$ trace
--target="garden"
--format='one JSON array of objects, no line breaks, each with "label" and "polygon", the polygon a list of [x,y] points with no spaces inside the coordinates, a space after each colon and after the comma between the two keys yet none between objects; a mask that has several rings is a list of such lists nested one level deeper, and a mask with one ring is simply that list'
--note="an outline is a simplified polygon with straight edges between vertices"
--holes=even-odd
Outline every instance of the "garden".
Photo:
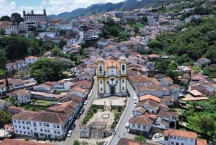
[{"label": "garden", "polygon": [[197,132],[200,134],[200,137],[203,137],[211,139],[215,141],[216,141],[216,102],[216,98],[214,97],[206,101],[198,102],[192,102],[190,104],[189,102],[190,106],[186,111],[182,112],[182,115],[180,115],[180,121],[185,122],[187,123],[186,127],[180,125],[180,127]]}]

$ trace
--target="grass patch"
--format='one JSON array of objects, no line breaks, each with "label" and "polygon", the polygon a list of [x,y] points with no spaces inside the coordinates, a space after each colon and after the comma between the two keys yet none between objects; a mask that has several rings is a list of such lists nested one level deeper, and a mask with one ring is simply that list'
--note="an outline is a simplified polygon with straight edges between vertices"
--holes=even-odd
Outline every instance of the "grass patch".
[{"label": "grass patch", "polygon": [[113,110],[112,111],[114,115],[114,121],[111,126],[112,129],[114,129],[118,123],[119,120],[121,116],[121,110],[117,109]]},{"label": "grass patch", "polygon": [[194,69],[195,73],[199,73],[201,70],[202,69],[198,66],[196,65],[195,64],[192,68],[193,71]]},{"label": "grass patch", "polygon": [[38,105],[47,106],[51,105],[55,103],[54,101],[44,100],[35,100],[35,104]]},{"label": "grass patch", "polygon": [[0,76],[3,75],[5,75],[5,73],[6,75],[5,70],[0,69]]},{"label": "grass patch", "polygon": [[96,105],[92,105],[87,112],[87,114],[83,120],[82,123],[84,125],[86,125],[91,118],[92,118],[94,114],[98,112],[98,109]]},{"label": "grass patch", "polygon": [[47,109],[49,107],[40,107],[28,105],[23,106],[24,109],[31,111],[41,111]]}]

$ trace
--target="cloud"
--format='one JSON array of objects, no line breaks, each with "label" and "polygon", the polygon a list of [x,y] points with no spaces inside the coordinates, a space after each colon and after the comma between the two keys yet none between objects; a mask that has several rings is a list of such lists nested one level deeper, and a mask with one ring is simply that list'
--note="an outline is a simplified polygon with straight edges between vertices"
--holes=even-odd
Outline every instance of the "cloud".
[{"label": "cloud", "polygon": [[[34,2],[31,3],[31,7],[30,5],[29,7],[27,2],[25,5],[17,6],[16,1],[17,0],[0,0],[0,16],[7,15],[11,16],[11,13],[17,12],[21,14],[23,10],[26,10],[26,12],[31,12],[29,11],[34,10],[35,13],[42,13],[44,8],[48,11],[47,12],[48,15],[53,14],[57,14],[65,12],[70,12],[75,9],[80,8],[84,8],[89,6],[93,4],[104,3],[110,2],[115,3],[123,1],[124,0],[115,0],[115,2],[112,1],[114,0],[42,0],[42,3],[39,5],[32,6]],[[33,1],[35,0],[31,0]]]}]

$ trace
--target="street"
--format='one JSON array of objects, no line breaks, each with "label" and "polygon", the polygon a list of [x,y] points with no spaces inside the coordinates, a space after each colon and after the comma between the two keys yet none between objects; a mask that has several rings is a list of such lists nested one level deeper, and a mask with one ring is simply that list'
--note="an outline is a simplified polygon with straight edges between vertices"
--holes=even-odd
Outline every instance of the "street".
[{"label": "street", "polygon": [[72,132],[72,133],[71,137],[67,137],[65,141],[59,142],[55,144],[60,145],[72,145],[74,141],[75,140],[79,140],[79,131],[80,133],[79,127],[80,127],[88,109],[90,108],[91,104],[97,95],[97,85],[96,76],[94,82],[92,89],[92,94],[90,98],[91,99],[86,100],[89,102],[87,104],[83,106],[84,110],[84,112],[80,117],[78,120],[77,118],[75,122],[76,126],[75,128]]},{"label": "street", "polygon": [[110,143],[110,145],[116,145],[120,139],[120,138],[124,137],[127,138],[134,139],[134,135],[129,133],[128,132],[127,128],[125,128],[126,123],[128,122],[132,115],[132,113],[134,109],[135,106],[134,101],[134,97],[138,97],[137,96],[131,85],[128,83],[127,82],[128,90],[128,91],[130,95],[130,97],[128,97],[128,104],[126,108],[125,113],[120,121],[118,128],[116,129],[116,133],[112,139]]}]

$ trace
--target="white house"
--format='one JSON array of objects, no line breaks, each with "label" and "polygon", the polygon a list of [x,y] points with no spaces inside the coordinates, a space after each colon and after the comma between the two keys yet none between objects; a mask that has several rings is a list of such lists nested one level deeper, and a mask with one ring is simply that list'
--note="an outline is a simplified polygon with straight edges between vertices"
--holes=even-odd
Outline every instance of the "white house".
[{"label": "white house", "polygon": [[17,61],[10,63],[6,64],[6,67],[8,71],[15,70],[24,69],[22,68],[27,68],[28,66],[28,64],[23,60],[17,60]]},{"label": "white house", "polygon": [[14,91],[10,93],[9,92],[9,97],[10,97],[18,101],[19,104],[26,104],[31,102],[31,95],[29,91],[28,90],[20,89],[15,91]]},{"label": "white house", "polygon": [[50,37],[48,38],[53,38],[59,35],[59,32],[57,31],[47,31],[43,32],[40,32],[38,36],[39,38]]},{"label": "white house", "polygon": [[25,62],[28,64],[32,64],[38,60],[38,57],[32,56],[27,57],[25,58]]},{"label": "white house", "polygon": [[67,131],[66,127],[68,122],[68,118],[65,114],[50,112],[42,111],[44,112],[39,112],[23,111],[25,112],[20,112],[20,113],[13,116],[12,119],[14,129],[14,133],[18,135],[22,135],[31,137],[40,138],[49,138],[56,139],[54,138],[60,139],[64,137]]},{"label": "white house", "polygon": [[202,140],[197,138],[197,133],[189,131],[173,129],[169,129],[164,131],[165,140],[160,142],[166,145],[201,145],[201,144],[198,143],[201,141],[202,141],[202,145],[203,145],[207,145],[207,144],[206,140]]},{"label": "white house", "polygon": [[210,61],[212,60],[205,58],[201,58],[197,60],[196,63],[197,65],[201,67],[203,65],[207,65],[212,62]]},{"label": "white house", "polygon": [[79,53],[79,51],[81,48],[81,46],[77,44],[70,44],[72,45],[67,45],[63,46],[63,52],[68,53]]},{"label": "white house", "polygon": [[147,137],[149,136],[149,132],[152,126],[153,121],[150,119],[149,118],[149,114],[147,113],[144,114],[146,115],[135,116],[131,118],[130,117],[129,124],[129,131],[133,133],[143,135]]},{"label": "white house", "polygon": [[46,82],[45,84],[53,85],[53,89],[59,91],[69,91],[73,83],[68,81],[69,82],[65,82],[62,80],[63,81],[53,82]]},{"label": "white house", "polygon": [[5,32],[5,34],[9,35],[12,34],[16,34],[20,31],[18,31],[18,26],[16,25],[14,25],[10,22],[6,21],[2,21],[1,23],[0,21],[0,28],[3,28]]},{"label": "white house", "polygon": [[24,88],[26,83],[24,83],[26,82],[20,79],[12,79],[8,81],[9,83],[10,88],[14,90],[22,88]]},{"label": "white house", "polygon": [[74,101],[69,101],[49,108],[44,111],[39,112],[27,111],[20,112],[20,113],[13,116],[12,119],[14,129],[14,133],[17,135],[22,135],[36,138],[59,139],[63,139],[66,135],[69,128],[74,119],[75,113],[78,112],[79,108],[79,104]]},{"label": "white house", "polygon": [[69,94],[76,95],[82,98],[85,98],[88,92],[88,90],[86,89],[84,89],[80,87],[75,86],[75,87],[72,88],[69,92]]},{"label": "white house", "polygon": [[5,83],[3,82],[4,83],[0,83],[0,97],[3,96],[5,96],[7,92],[7,89]]},{"label": "white house", "polygon": [[139,116],[144,114],[145,113],[145,109],[142,107],[136,107],[133,111],[133,116]]}]

